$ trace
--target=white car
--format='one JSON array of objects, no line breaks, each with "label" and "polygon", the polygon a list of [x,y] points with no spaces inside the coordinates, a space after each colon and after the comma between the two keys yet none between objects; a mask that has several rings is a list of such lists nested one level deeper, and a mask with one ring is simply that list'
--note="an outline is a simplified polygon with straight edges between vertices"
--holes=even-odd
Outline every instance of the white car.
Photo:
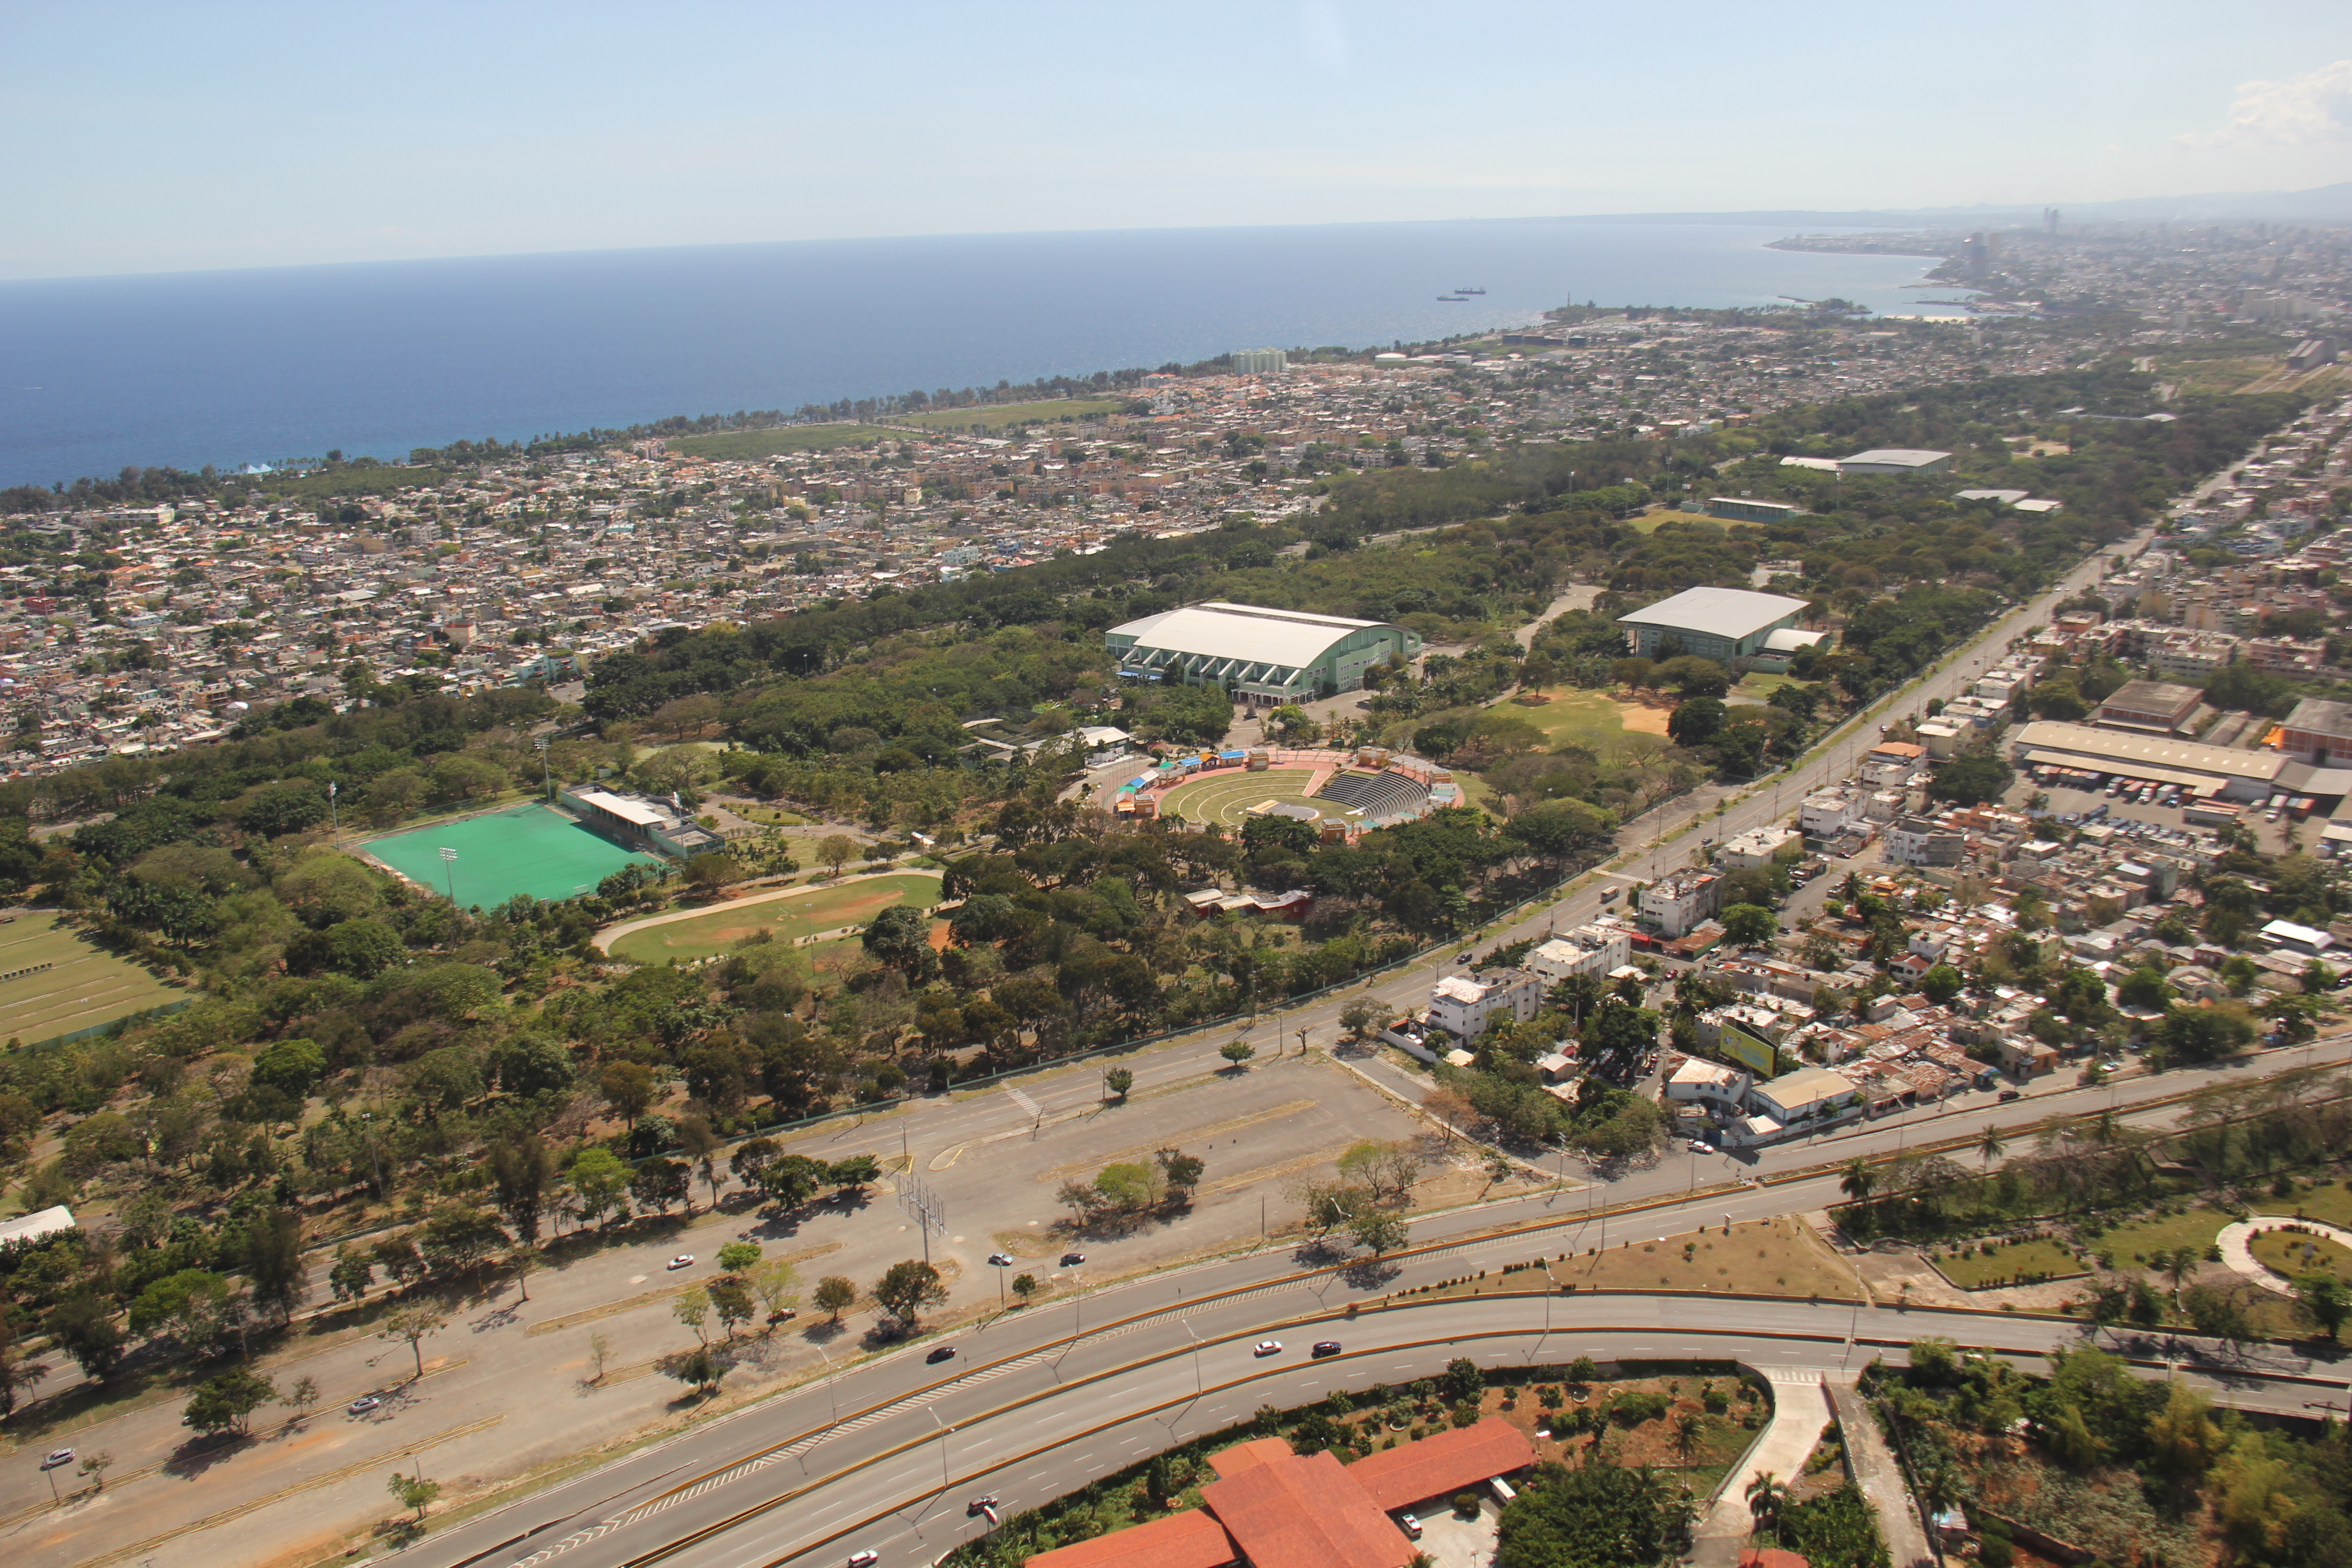
[{"label": "white car", "polygon": [[1398,1523],[1409,1539],[1417,1540],[1421,1539],[1423,1533],[1423,1528],[1416,1514],[1409,1511],[1398,1515]]},{"label": "white car", "polygon": [[347,1405],[347,1414],[357,1415],[365,1415],[381,1407],[382,1400],[376,1395],[367,1395],[355,1400]]},{"label": "white car", "polygon": [[1279,1353],[1283,1348],[1282,1342],[1276,1340],[1260,1341],[1254,1346],[1253,1354],[1257,1357],[1264,1357]]},{"label": "white car", "polygon": [[75,1451],[69,1447],[50,1451],[43,1459],[40,1466],[41,1470],[47,1470],[72,1462],[75,1458]]},{"label": "white car", "polygon": [[670,1259],[666,1265],[666,1269],[672,1271],[692,1266],[697,1259],[693,1254],[680,1254]]},{"label": "white car", "polygon": [[869,1568],[878,1561],[878,1552],[867,1550],[853,1553],[847,1561],[846,1568]]}]

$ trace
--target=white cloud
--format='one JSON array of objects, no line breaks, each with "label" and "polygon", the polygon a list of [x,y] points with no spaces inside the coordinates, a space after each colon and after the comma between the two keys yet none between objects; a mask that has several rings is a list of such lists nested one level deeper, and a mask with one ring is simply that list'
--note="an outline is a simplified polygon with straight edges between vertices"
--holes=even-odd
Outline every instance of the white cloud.
[{"label": "white cloud", "polygon": [[2241,84],[2227,123],[2215,132],[2179,136],[2179,142],[2206,145],[2309,145],[2352,140],[2352,58],[2282,81],[2253,80]]},{"label": "white cloud", "polygon": [[1297,12],[1301,47],[1309,62],[1332,76],[1344,76],[1349,72],[1349,48],[1345,26],[1334,0],[1303,0]]}]

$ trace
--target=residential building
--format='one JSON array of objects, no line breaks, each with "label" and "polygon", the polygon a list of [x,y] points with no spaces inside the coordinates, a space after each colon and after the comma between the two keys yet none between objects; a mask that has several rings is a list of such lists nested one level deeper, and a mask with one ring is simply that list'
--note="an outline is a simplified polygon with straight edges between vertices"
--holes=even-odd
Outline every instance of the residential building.
[{"label": "residential building", "polygon": [[1713,870],[1676,872],[1642,889],[1637,904],[1640,915],[1667,939],[1681,938],[1720,910],[1724,876]]},{"label": "residential building", "polygon": [[1630,936],[1622,927],[1588,925],[1533,948],[1523,961],[1525,967],[1552,984],[1577,973],[1604,978],[1626,963],[1630,955]]},{"label": "residential building", "polygon": [[1477,1039],[1495,1020],[1526,1022],[1541,1011],[1548,984],[1541,975],[1519,969],[1500,969],[1445,977],[1431,989],[1429,1022],[1463,1040]]},{"label": "residential building", "polygon": [[1721,868],[1735,869],[1768,866],[1786,854],[1789,858],[1798,858],[1802,848],[1802,835],[1796,830],[1775,825],[1768,825],[1749,830],[1725,841],[1717,853],[1716,863]]}]

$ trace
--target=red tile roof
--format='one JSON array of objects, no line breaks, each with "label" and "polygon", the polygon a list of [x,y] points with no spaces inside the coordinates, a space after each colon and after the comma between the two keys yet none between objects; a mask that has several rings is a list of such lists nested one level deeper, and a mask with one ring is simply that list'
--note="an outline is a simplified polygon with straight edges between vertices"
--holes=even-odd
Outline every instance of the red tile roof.
[{"label": "red tile roof", "polygon": [[1196,1508],[1027,1558],[1027,1568],[1224,1568],[1236,1561],[1237,1552],[1223,1526],[1203,1511]]},{"label": "red tile roof", "polygon": [[1327,1451],[1305,1458],[1264,1462],[1202,1487],[1201,1495],[1248,1561],[1261,1568],[1406,1568],[1417,1549],[1352,1479],[1352,1474]]},{"label": "red tile roof", "polygon": [[1528,1439],[1517,1426],[1490,1416],[1466,1428],[1451,1429],[1392,1449],[1382,1449],[1348,1468],[1347,1473],[1383,1511],[1394,1511],[1426,1499],[1455,1494],[1532,1464],[1535,1457]]},{"label": "red tile roof", "polygon": [[1234,1476],[1264,1463],[1295,1458],[1297,1452],[1285,1438],[1273,1436],[1242,1443],[1211,1455],[1209,1462],[1220,1479]]}]

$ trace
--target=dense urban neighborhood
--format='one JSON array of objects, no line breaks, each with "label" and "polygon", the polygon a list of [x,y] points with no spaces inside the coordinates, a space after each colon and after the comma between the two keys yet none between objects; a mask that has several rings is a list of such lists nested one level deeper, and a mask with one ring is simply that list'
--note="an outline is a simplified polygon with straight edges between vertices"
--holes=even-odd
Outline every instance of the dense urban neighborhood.
[{"label": "dense urban neighborhood", "polygon": [[1832,300],[1734,311],[1570,304],[1506,332],[1388,349],[1244,349],[1202,363],[959,392],[225,473],[149,470],[0,496],[0,1532],[16,1562],[308,1564],[396,1548],[434,1564],[677,1562],[1484,1568],[1912,1568],[1929,1561],[2323,1568],[2350,1542],[2338,1331],[2352,1311],[2343,984],[2352,974],[2352,393],[2334,358],[2352,300],[2345,230],[2066,224],[1788,241],[1935,255],[1939,317],[1871,316]]}]

